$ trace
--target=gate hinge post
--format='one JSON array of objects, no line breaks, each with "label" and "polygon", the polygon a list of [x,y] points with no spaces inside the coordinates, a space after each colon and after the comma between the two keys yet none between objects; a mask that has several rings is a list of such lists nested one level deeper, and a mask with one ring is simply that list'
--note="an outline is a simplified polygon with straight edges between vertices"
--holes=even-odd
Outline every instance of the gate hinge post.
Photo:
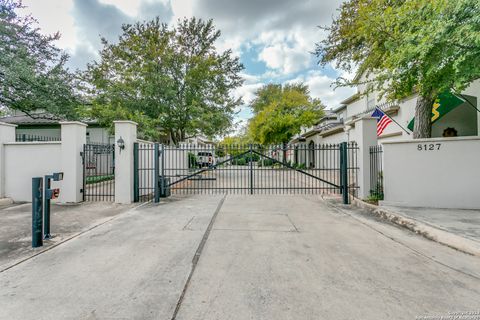
[{"label": "gate hinge post", "polygon": [[253,170],[253,149],[252,144],[249,144],[249,162],[250,180],[250,194],[253,195],[253,186],[254,180],[253,182],[254,177]]},{"label": "gate hinge post", "polygon": [[340,166],[341,184],[341,188],[342,194],[343,204],[349,204],[348,185],[348,147],[347,142],[342,142],[340,145]]}]

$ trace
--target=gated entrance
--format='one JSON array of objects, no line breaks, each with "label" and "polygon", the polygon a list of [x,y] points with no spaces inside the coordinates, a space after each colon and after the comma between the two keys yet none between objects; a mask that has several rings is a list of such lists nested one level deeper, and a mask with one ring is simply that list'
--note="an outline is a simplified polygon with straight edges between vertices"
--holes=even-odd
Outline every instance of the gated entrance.
[{"label": "gated entrance", "polygon": [[115,191],[114,181],[115,177],[115,148],[113,144],[91,144],[84,144],[84,150],[82,154],[83,164],[83,201],[114,201]]},{"label": "gated entrance", "polygon": [[218,193],[245,194],[312,194],[335,193],[344,195],[344,200],[348,202],[348,194],[356,195],[358,190],[357,175],[358,170],[357,159],[357,143],[292,145],[267,146],[257,145],[208,145],[204,146],[184,145],[175,147],[143,142],[134,145],[134,201],[157,200],[161,197],[171,194],[214,194]]}]

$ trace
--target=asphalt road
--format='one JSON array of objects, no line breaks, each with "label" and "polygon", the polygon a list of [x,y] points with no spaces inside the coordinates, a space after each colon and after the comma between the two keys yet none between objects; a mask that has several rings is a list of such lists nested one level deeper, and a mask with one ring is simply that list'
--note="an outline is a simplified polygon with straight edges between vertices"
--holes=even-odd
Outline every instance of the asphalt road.
[{"label": "asphalt road", "polygon": [[107,223],[0,274],[0,319],[9,319],[281,319],[414,319],[418,316],[445,315],[449,312],[479,311],[480,307],[480,259],[432,242],[412,233],[370,218],[354,210],[333,208],[316,196],[284,195],[243,196],[228,195],[223,201],[221,196],[199,196],[167,200],[158,206],[150,205],[119,215]]}]

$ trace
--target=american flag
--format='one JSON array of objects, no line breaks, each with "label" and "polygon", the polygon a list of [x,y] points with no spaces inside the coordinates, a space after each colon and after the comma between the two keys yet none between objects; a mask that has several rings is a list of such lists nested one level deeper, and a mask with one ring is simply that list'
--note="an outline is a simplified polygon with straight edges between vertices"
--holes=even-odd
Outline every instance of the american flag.
[{"label": "american flag", "polygon": [[388,125],[393,121],[383,112],[378,108],[376,107],[374,113],[373,111],[372,117],[376,118],[377,120],[377,136],[380,136]]}]

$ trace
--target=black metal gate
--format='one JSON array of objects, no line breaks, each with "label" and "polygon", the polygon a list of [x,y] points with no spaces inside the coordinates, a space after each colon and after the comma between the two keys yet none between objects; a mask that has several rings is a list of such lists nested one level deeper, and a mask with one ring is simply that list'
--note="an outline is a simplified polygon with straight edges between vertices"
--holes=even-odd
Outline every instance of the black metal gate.
[{"label": "black metal gate", "polygon": [[83,162],[83,201],[114,201],[115,195],[115,146],[112,144],[96,144],[90,143],[84,145],[84,150],[82,154]]},{"label": "black metal gate", "polygon": [[207,145],[203,146],[193,145],[170,146],[148,143],[136,144],[134,154],[135,171],[134,184],[134,201],[154,199],[158,201],[160,197],[172,194],[214,194],[218,193],[245,194],[315,194],[330,193],[345,194],[344,201],[348,201],[348,194],[356,195],[358,191],[357,172],[358,172],[357,155],[358,146],[355,142],[336,144],[305,144],[272,146],[252,145]]},{"label": "black metal gate", "polygon": [[383,200],[384,196],[383,183],[383,149],[381,144],[376,146],[370,146],[369,150],[370,158],[370,198],[377,200]]}]

